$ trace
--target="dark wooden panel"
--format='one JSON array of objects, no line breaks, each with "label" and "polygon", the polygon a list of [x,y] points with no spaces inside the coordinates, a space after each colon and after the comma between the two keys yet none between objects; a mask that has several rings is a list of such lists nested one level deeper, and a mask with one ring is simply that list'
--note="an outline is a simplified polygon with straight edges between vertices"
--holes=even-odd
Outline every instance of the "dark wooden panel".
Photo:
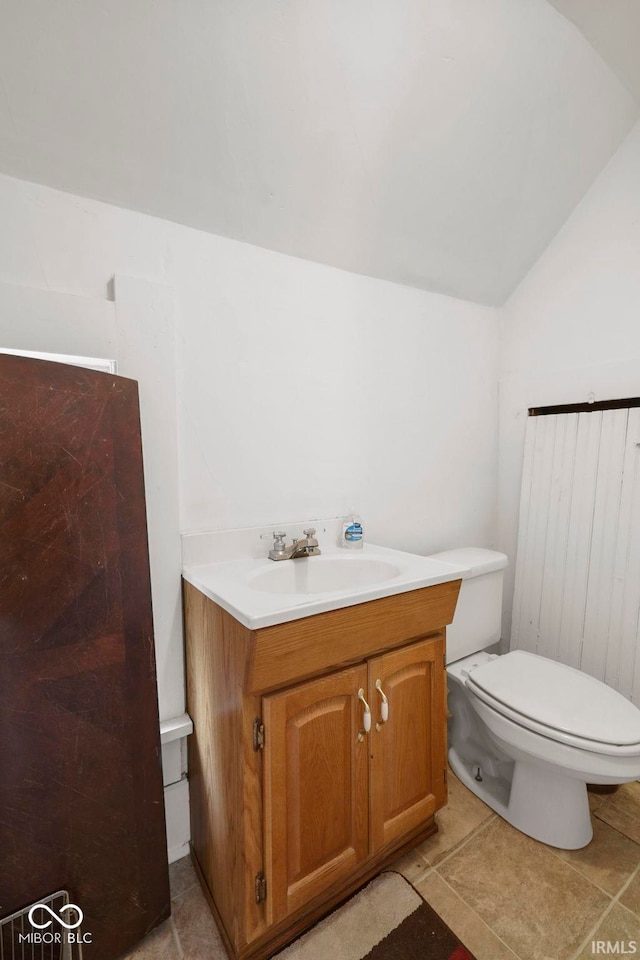
[{"label": "dark wooden panel", "polygon": [[598,401],[592,401],[536,407],[531,407],[528,412],[529,416],[561,415],[582,412],[589,413],[606,410],[619,409],[628,409],[640,406],[640,398],[636,398],[617,399]]},{"label": "dark wooden panel", "polygon": [[111,960],[130,947],[170,913],[150,588],[137,388],[136,382],[65,365],[9,356],[0,357],[0,918],[62,887],[85,912],[83,929],[92,933],[92,943],[84,946],[86,960]]}]

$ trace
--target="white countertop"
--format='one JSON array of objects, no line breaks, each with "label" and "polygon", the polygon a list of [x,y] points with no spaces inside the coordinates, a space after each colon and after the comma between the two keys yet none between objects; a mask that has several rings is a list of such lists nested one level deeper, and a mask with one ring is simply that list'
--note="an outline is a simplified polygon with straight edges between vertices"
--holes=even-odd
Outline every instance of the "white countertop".
[{"label": "white countertop", "polygon": [[[461,578],[469,573],[468,569],[460,565],[366,543],[360,551],[322,546],[321,556],[273,562],[267,558],[243,559],[184,565],[183,577],[248,628],[255,629],[296,620],[309,616]],[[363,583],[343,588],[306,592],[289,588],[289,592],[275,592],[271,589],[257,589],[251,583],[265,583],[274,578],[273,570],[277,567],[286,566],[281,575],[289,582],[304,585],[307,575],[320,572],[318,568],[308,571],[308,565],[323,564],[328,570],[327,559],[331,564],[331,571],[339,570],[338,564],[347,564],[354,560],[371,561],[371,568],[384,578],[372,583]],[[392,575],[384,575],[385,570],[392,570]]]}]

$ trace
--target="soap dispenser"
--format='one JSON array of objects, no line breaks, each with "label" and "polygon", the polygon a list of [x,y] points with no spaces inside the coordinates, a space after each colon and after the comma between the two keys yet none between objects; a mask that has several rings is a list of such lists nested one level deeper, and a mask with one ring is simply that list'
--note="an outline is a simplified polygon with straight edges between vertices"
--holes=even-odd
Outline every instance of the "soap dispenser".
[{"label": "soap dispenser", "polygon": [[347,549],[360,549],[363,547],[364,533],[362,523],[360,519],[356,513],[352,512],[345,518],[342,527],[341,546]]}]

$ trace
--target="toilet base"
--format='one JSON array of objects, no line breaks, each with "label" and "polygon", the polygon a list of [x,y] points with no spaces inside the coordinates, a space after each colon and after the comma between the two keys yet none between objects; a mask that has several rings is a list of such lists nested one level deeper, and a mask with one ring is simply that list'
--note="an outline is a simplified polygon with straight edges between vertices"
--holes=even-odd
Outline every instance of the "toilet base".
[{"label": "toilet base", "polygon": [[474,774],[476,767],[471,763],[461,759],[452,746],[449,751],[449,762],[454,772],[465,785],[505,820],[523,833],[539,841],[561,849],[579,849],[587,845],[593,837],[593,831],[586,787],[583,781],[557,773],[553,768],[517,760],[514,764],[512,782],[483,774],[482,781],[476,781]]}]

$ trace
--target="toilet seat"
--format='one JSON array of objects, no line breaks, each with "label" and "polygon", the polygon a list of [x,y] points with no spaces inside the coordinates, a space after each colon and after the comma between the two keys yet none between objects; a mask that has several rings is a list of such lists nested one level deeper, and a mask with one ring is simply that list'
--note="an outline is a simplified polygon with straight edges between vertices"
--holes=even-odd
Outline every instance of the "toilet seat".
[{"label": "toilet seat", "polygon": [[640,711],[623,696],[600,681],[571,667],[524,651],[512,652],[483,663],[470,670],[465,679],[467,689],[495,711],[520,726],[554,741],[594,753],[622,756],[640,756]]}]

